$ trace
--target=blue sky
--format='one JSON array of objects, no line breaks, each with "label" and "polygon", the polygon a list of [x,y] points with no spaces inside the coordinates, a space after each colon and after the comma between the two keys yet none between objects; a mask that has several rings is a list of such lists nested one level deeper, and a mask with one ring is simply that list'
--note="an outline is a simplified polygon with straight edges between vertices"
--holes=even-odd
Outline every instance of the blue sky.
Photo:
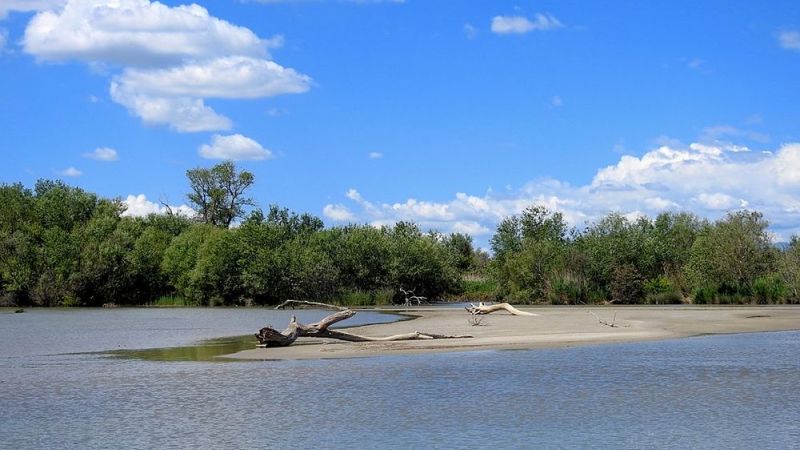
[{"label": "blue sky", "polygon": [[800,230],[800,2],[660,2],[346,1],[215,1],[186,6],[179,2],[152,3],[146,0],[0,0],[0,134],[3,138],[0,181],[33,184],[37,178],[59,178],[89,190],[128,201],[130,215],[154,212],[162,199],[176,206],[185,203],[185,170],[230,158],[257,175],[253,196],[261,207],[274,203],[323,216],[327,223],[417,221],[425,227],[470,233],[483,245],[500,219],[536,202],[561,211],[577,226],[612,211],[653,216],[663,210],[688,210],[713,219],[741,207],[763,210],[780,240]]}]

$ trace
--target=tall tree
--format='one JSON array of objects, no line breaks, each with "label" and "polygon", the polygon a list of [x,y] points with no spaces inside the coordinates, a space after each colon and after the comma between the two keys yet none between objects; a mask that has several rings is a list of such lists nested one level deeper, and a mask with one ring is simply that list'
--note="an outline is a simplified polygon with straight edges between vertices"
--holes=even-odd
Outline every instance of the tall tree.
[{"label": "tall tree", "polygon": [[246,190],[251,187],[254,182],[254,177],[252,173],[244,170],[238,172],[233,162],[227,161],[214,166],[210,169],[200,168],[191,169],[186,172],[192,191],[186,196],[198,212],[199,216],[203,223],[224,227],[229,227],[233,220],[244,215],[245,206],[253,206],[253,200],[245,195]]}]

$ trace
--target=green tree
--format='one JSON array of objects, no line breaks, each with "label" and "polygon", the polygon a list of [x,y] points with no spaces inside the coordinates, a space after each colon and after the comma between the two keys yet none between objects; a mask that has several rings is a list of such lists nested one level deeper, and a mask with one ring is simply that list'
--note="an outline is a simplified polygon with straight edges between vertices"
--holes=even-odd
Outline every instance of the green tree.
[{"label": "green tree", "polygon": [[686,269],[695,289],[712,286],[724,293],[751,295],[753,281],[772,270],[777,254],[770,241],[767,231],[768,222],[764,220],[761,213],[749,211],[730,212],[724,219],[718,221],[701,233],[694,242]]},{"label": "green tree", "polygon": [[235,218],[244,217],[245,207],[254,205],[252,199],[244,195],[254,182],[254,177],[252,173],[244,170],[238,171],[232,162],[228,161],[216,165],[210,169],[198,168],[188,170],[186,174],[190,184],[191,191],[187,197],[196,210],[203,223],[224,227],[229,227]]}]

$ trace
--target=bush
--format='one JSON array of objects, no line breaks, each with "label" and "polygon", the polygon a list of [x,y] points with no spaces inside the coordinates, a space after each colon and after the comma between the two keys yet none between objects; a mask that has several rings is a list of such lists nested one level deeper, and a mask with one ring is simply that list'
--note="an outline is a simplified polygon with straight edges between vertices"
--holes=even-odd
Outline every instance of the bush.
[{"label": "bush", "polygon": [[478,277],[473,277],[475,278],[464,279],[462,283],[462,293],[457,295],[455,298],[478,301],[491,301],[497,299],[498,286],[496,281],[490,278]]},{"label": "bush", "polygon": [[337,303],[343,306],[367,306],[390,305],[394,294],[393,290],[388,290],[368,291],[362,291],[358,290],[352,291],[344,291],[338,298]]},{"label": "bush", "polygon": [[694,289],[692,297],[693,303],[698,304],[711,304],[716,301],[717,287],[713,285],[702,285]]},{"label": "bush", "polygon": [[667,304],[682,304],[684,300],[682,293],[675,291],[670,292],[665,292],[653,294],[647,294],[644,301],[648,304],[654,304],[658,305]]},{"label": "bush", "polygon": [[786,301],[788,294],[788,290],[786,285],[781,279],[774,275],[757,278],[752,286],[753,296],[757,303],[761,304],[776,303],[783,303]]},{"label": "bush", "polygon": [[664,276],[659,276],[659,277],[649,280],[644,284],[645,293],[650,294],[662,294],[667,293],[674,292],[678,291],[674,283],[668,278]]},{"label": "bush", "polygon": [[612,299],[620,303],[625,303],[632,304],[641,303],[644,298],[644,282],[642,277],[638,270],[633,265],[628,264],[615,267],[612,273],[611,287]]},{"label": "bush", "polygon": [[565,277],[557,277],[550,282],[550,288],[548,294],[549,301],[553,304],[578,304],[583,303],[587,296],[586,287],[576,278],[567,276]]}]

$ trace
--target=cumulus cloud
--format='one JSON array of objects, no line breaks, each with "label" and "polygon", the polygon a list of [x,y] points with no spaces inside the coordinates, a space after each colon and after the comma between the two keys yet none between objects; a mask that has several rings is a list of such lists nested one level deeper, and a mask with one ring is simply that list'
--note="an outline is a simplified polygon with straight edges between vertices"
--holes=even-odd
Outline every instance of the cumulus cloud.
[{"label": "cumulus cloud", "polygon": [[289,93],[304,93],[310,88],[310,78],[295,71],[270,61],[241,56],[231,56],[200,63],[191,63],[180,66],[154,70],[128,68],[119,76],[114,79],[119,91],[131,92],[152,97],[169,98],[179,98],[196,97],[211,98],[248,99],[272,96]]},{"label": "cumulus cloud", "polygon": [[192,217],[197,214],[192,208],[184,204],[166,207],[166,206],[149,201],[143,193],[138,195],[128,195],[123,202],[127,209],[122,214],[123,216],[142,217],[152,214],[166,214],[171,210],[173,213],[187,217]]},{"label": "cumulus cloud", "polygon": [[492,18],[491,25],[491,31],[497,34],[524,34],[533,31],[542,31],[553,30],[564,27],[558,19],[551,15],[538,13],[534,16],[532,20],[522,16],[496,16]]},{"label": "cumulus cloud", "polygon": [[83,153],[82,156],[87,158],[92,159],[99,161],[109,162],[118,161],[118,154],[116,150],[111,148],[105,147],[100,147],[93,150],[95,151]]},{"label": "cumulus cloud", "polygon": [[335,221],[340,222],[348,222],[356,220],[356,217],[348,208],[341,204],[329,204],[324,206],[323,211],[323,215],[328,218]]},{"label": "cumulus cloud", "polygon": [[518,190],[500,194],[490,191],[481,195],[458,193],[449,201],[437,202],[415,199],[392,203],[380,203],[369,201],[354,188],[344,195],[359,208],[350,210],[358,220],[376,225],[391,224],[398,220],[413,220],[425,227],[447,232],[466,232],[478,238],[490,235],[500,220],[511,215],[518,214],[531,205],[538,204],[563,213],[567,221],[574,226],[581,227],[611,212],[618,212],[632,218],[643,215],[654,216],[663,211],[691,211],[708,218],[718,218],[730,209],[749,208],[761,210],[772,223],[774,232],[784,239],[800,230],[800,143],[787,144],[767,153],[734,151],[732,147],[693,143],[687,146],[673,143],[649,151],[640,156],[624,155],[615,164],[599,169],[589,182],[578,186],[552,179],[543,179],[530,182]]},{"label": "cumulus cloud", "polygon": [[264,56],[266,52],[265,44],[250,30],[210,16],[206,9],[196,4],[173,7],[147,0],[69,0],[61,10],[40,12],[30,22],[25,31],[23,46],[26,51],[40,59],[49,61],[76,60],[117,64],[127,66],[148,66],[180,63],[188,59],[208,59],[232,54],[255,56]]},{"label": "cumulus cloud", "polygon": [[210,159],[218,159],[238,161],[245,160],[264,160],[272,157],[272,152],[262,146],[254,140],[240,134],[227,135],[229,136],[217,135],[212,136],[212,144],[205,144],[200,147],[198,152],[203,158]]},{"label": "cumulus cloud", "polygon": [[780,46],[785,49],[791,50],[800,51],[800,32],[796,31],[784,31],[779,33],[778,34],[778,41]]},{"label": "cumulus cloud", "polygon": [[166,125],[180,132],[217,131],[230,129],[233,125],[231,119],[216,112],[206,103],[206,99],[248,99],[306,92],[311,86],[311,78],[270,60],[269,50],[283,45],[283,35],[264,40],[250,30],[211,16],[206,9],[195,4],[172,7],[148,0],[68,0],[62,9],[40,12],[28,23],[23,41],[24,50],[41,61],[58,61],[75,60],[107,66],[118,73],[111,78],[110,97],[148,124]]},{"label": "cumulus cloud", "polygon": [[58,172],[59,174],[60,175],[68,177],[78,177],[84,174],[83,173],[82,171],[72,166],[71,166]]}]

